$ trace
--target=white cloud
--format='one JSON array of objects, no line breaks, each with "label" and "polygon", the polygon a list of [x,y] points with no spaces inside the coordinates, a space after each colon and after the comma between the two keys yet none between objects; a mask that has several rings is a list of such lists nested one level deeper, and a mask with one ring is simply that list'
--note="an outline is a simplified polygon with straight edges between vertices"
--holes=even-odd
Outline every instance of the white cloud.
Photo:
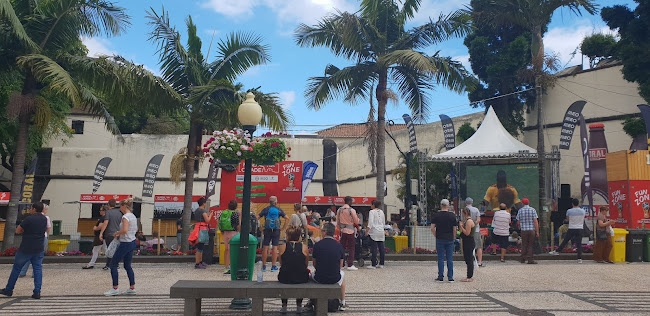
[{"label": "white cloud", "polygon": [[283,91],[278,93],[280,101],[280,102],[285,110],[289,109],[295,101],[296,97],[296,95],[295,91]]},{"label": "white cloud", "polygon": [[201,7],[208,8],[213,10],[224,15],[235,18],[238,17],[248,17],[252,16],[252,9],[260,2],[257,0],[209,0],[200,5]]},{"label": "white cloud", "polygon": [[423,0],[418,11],[414,17],[410,22],[414,25],[421,25],[425,23],[428,23],[430,19],[436,21],[441,13],[446,15],[457,10],[465,8],[471,2],[468,0]]},{"label": "white cloud", "polygon": [[[545,54],[555,54],[560,60],[561,66],[576,64],[580,63],[580,56],[579,46],[585,37],[595,33],[615,34],[607,27],[597,27],[589,25],[590,21],[580,21],[573,25],[565,27],[558,27],[550,29],[544,36]],[[577,53],[575,57],[571,56],[577,48]]]},{"label": "white cloud", "polygon": [[112,45],[108,40],[100,38],[92,37],[82,37],[81,40],[88,50],[88,56],[93,57],[107,56],[118,55],[115,51],[110,48]]},{"label": "white cloud", "polygon": [[468,55],[463,55],[461,56],[457,56],[453,57],[453,60],[461,62],[464,67],[470,72],[472,72],[471,65],[471,64],[469,60],[470,56]]}]

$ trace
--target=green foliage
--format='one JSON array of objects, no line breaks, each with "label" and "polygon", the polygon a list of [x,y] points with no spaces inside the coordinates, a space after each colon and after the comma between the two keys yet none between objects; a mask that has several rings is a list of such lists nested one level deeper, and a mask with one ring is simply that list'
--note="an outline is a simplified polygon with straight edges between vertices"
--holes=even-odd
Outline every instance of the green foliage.
[{"label": "green foliage", "polygon": [[614,47],[614,57],[623,63],[623,73],[624,77],[627,81],[639,83],[639,93],[646,102],[650,103],[650,61],[647,56],[650,56],[650,4],[644,0],[634,0],[639,4],[633,11],[625,6],[619,5],[603,8],[601,15],[603,19],[611,29],[617,30],[621,38]]},{"label": "green foliage", "polygon": [[178,115],[170,115],[162,113],[155,113],[158,111],[150,111],[144,112],[133,109],[123,114],[121,113],[114,114],[116,123],[119,129],[122,134],[149,134],[168,135],[183,134],[188,132],[189,128],[189,122],[186,117]]},{"label": "green foliage", "polygon": [[456,137],[459,144],[463,143],[465,141],[471,137],[476,131],[477,130],[473,128],[469,122],[466,122],[459,127],[458,130]]},{"label": "green foliage", "polygon": [[643,118],[639,117],[629,117],[622,123],[624,132],[628,135],[634,139],[635,138],[640,135],[646,134],[646,127]]},{"label": "green foliage", "polygon": [[582,42],[580,47],[582,54],[588,56],[590,64],[590,68],[594,68],[600,60],[610,58],[613,54],[613,50],[616,43],[616,40],[614,36],[610,34],[592,34],[592,35],[585,37]]},{"label": "green foliage", "polygon": [[285,142],[279,138],[272,137],[270,138],[261,138],[253,145],[253,149],[252,154],[253,163],[260,165],[268,165],[273,164],[287,160],[288,156],[290,157],[289,152],[290,149],[286,146]]},{"label": "green foliage", "polygon": [[532,88],[535,85],[531,82],[522,81],[518,74],[523,70],[531,66],[530,48],[531,44],[531,35],[525,27],[510,24],[500,25],[494,25],[491,20],[482,17],[493,9],[491,0],[472,0],[473,32],[466,37],[464,43],[469,51],[472,70],[482,83],[475,90],[467,95],[473,107],[492,107],[506,129],[513,135],[517,136],[525,124],[523,114],[526,107],[534,105],[534,91],[529,91],[514,95],[492,99],[499,96]]}]

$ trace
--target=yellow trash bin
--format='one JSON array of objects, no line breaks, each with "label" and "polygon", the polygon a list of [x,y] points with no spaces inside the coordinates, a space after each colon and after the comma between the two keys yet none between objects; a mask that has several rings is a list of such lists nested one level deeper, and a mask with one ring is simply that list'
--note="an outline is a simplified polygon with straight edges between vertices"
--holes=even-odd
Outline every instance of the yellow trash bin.
[{"label": "yellow trash bin", "polygon": [[70,242],[71,241],[65,240],[48,240],[48,246],[49,250],[58,253],[64,252]]},{"label": "yellow trash bin", "polygon": [[629,232],[627,230],[618,228],[614,228],[613,245],[612,250],[610,254],[610,260],[614,262],[626,262],[626,236]]},{"label": "yellow trash bin", "polygon": [[221,231],[217,231],[218,236],[219,252],[219,263],[220,265],[224,265],[225,263],[225,245]]},{"label": "yellow trash bin", "polygon": [[395,241],[395,247],[396,253],[401,253],[399,252],[403,249],[408,248],[408,236],[393,236],[393,237]]}]

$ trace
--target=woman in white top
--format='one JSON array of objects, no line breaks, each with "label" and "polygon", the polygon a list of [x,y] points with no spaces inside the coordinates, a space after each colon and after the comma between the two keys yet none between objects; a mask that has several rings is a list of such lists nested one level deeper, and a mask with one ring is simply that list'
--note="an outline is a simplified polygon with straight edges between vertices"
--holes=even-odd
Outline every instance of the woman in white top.
[{"label": "woman in white top", "polygon": [[130,288],[123,292],[122,294],[129,295],[136,295],[135,283],[133,270],[131,264],[133,256],[133,252],[136,248],[136,238],[135,236],[138,228],[137,219],[133,213],[132,215],[132,199],[128,199],[120,201],[120,210],[123,214],[119,230],[114,235],[115,240],[119,238],[120,244],[112,258],[110,265],[111,275],[113,283],[113,288],[103,294],[107,296],[113,296],[121,294],[118,289],[118,263],[123,260],[124,264],[124,268],[127,273],[130,285]]},{"label": "woman in white top", "polygon": [[[370,245],[372,253],[372,265],[366,267],[370,269],[379,268],[384,268],[385,248],[384,244],[385,238],[384,230],[385,222],[385,216],[383,211],[379,207],[381,206],[381,202],[373,199],[372,203],[373,209],[370,210],[368,217],[368,227],[366,231],[370,238]],[[377,249],[379,249],[379,266],[377,260]]]}]

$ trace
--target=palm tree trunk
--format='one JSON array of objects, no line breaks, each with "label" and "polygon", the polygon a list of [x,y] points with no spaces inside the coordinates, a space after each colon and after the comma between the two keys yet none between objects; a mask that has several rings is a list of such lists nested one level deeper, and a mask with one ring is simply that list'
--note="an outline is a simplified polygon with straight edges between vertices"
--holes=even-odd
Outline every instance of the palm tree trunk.
[{"label": "palm tree trunk", "polygon": [[538,212],[540,215],[540,242],[542,246],[546,246],[547,240],[548,221],[546,219],[546,212],[543,211],[546,206],[546,167],[543,118],[542,103],[542,88],[540,80],[543,69],[544,55],[544,48],[541,29],[541,25],[533,28],[533,38],[532,43],[533,65],[536,76],[535,77],[535,102],[537,109],[537,140],[539,191],[539,208]]},{"label": "palm tree trunk", "polygon": [[184,203],[182,218],[183,222],[182,228],[182,237],[181,250],[186,253],[189,249],[189,245],[188,240],[190,232],[190,225],[192,213],[192,202],[193,190],[195,158],[197,151],[197,141],[200,137],[201,128],[199,124],[191,120],[190,129],[187,146],[187,157],[185,161],[185,180]]},{"label": "palm tree trunk", "polygon": [[18,118],[18,131],[16,145],[16,151],[13,157],[13,167],[11,187],[10,200],[5,224],[3,250],[10,248],[14,245],[14,238],[15,234],[17,217],[19,208],[18,203],[21,197],[21,189],[24,176],[24,170],[28,140],[28,135],[30,120],[28,113],[21,113]]},{"label": "palm tree trunk", "polygon": [[378,107],[377,110],[377,123],[376,166],[377,177],[376,178],[376,197],[383,205],[384,199],[385,170],[385,116],[387,100],[388,100],[386,93],[387,85],[387,70],[383,70],[379,72],[379,81],[376,90],[376,95]]}]

